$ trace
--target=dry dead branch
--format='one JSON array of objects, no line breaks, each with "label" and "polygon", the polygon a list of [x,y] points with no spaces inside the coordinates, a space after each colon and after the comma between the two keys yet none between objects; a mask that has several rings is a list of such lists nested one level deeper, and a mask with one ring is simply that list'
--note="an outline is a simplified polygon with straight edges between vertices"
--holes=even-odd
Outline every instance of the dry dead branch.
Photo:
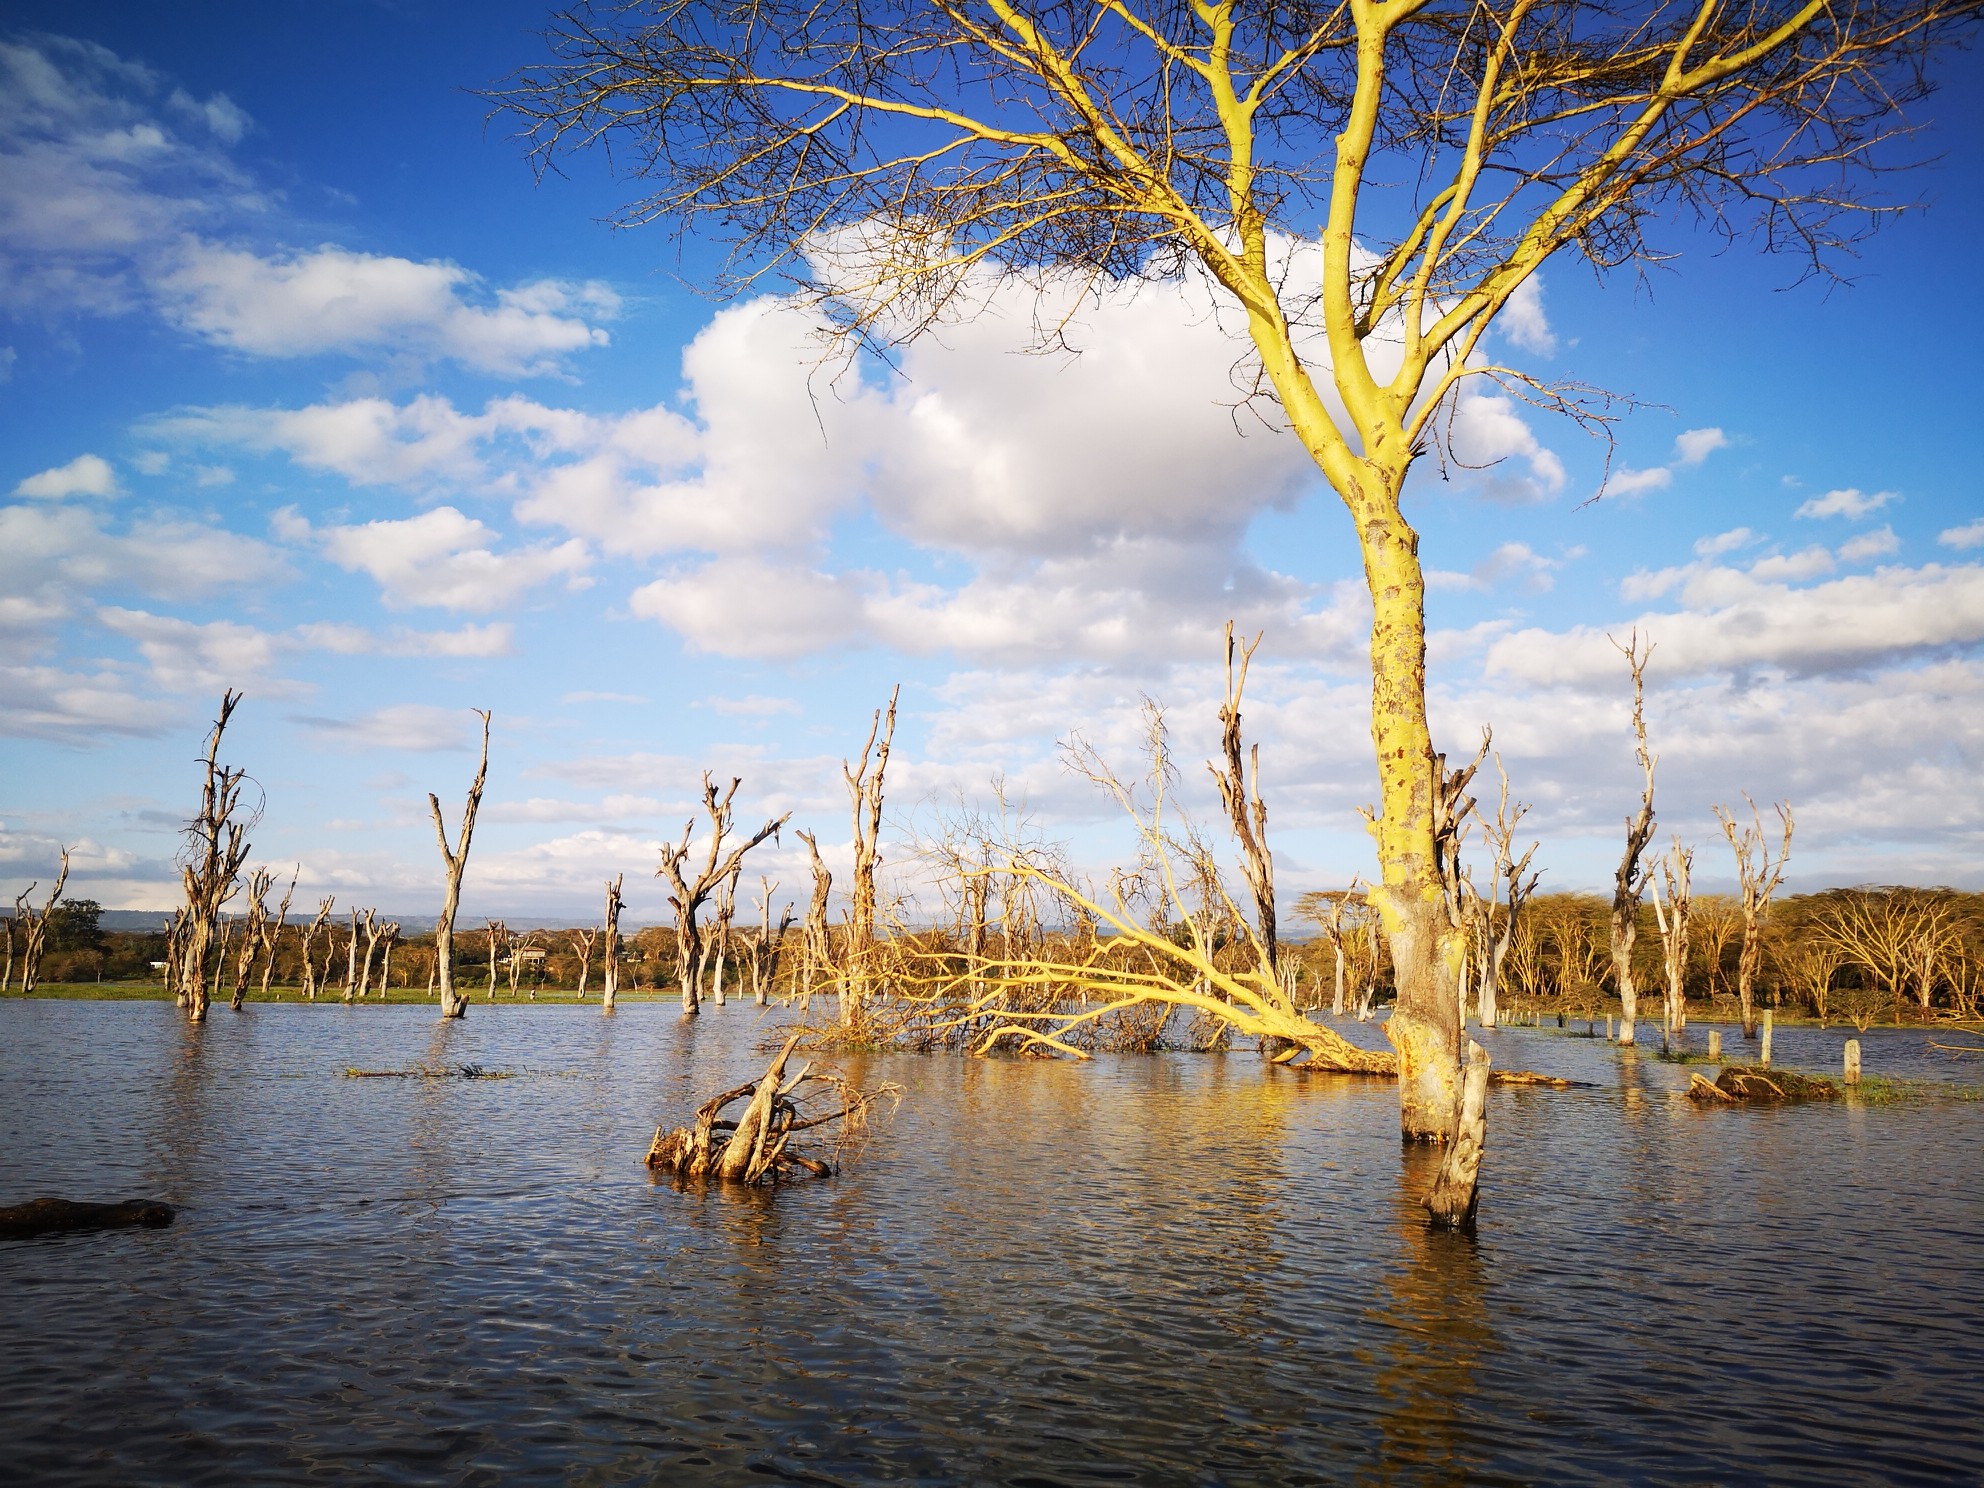
[{"label": "dry dead branch", "polygon": [[[691,1179],[716,1178],[747,1184],[774,1184],[803,1175],[826,1177],[835,1173],[867,1133],[870,1112],[881,1101],[899,1104],[902,1088],[889,1082],[868,1090],[857,1089],[840,1071],[805,1065],[788,1077],[787,1066],[803,1035],[789,1035],[761,1077],[714,1096],[699,1107],[691,1126],[665,1130],[658,1126],[645,1160],[649,1169]],[[816,1157],[793,1148],[792,1139],[802,1133],[835,1125],[833,1147]],[[725,1109],[748,1096],[747,1106],[734,1119],[723,1116]]]}]

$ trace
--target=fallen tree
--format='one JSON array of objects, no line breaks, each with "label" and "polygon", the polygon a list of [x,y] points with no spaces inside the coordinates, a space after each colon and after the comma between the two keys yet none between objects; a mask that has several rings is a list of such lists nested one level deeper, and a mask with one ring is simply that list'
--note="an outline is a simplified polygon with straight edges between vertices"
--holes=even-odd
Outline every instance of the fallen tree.
[{"label": "fallen tree", "polygon": [[[868,1111],[883,1098],[898,1104],[902,1088],[889,1082],[863,1092],[837,1070],[806,1064],[789,1077],[785,1070],[803,1034],[788,1037],[762,1076],[712,1097],[698,1108],[693,1125],[667,1130],[658,1126],[645,1160],[649,1169],[689,1178],[715,1177],[747,1184],[775,1184],[804,1174],[824,1178],[837,1172],[849,1151],[866,1135]],[[811,1156],[792,1149],[792,1139],[800,1133],[837,1124],[833,1145],[824,1156]],[[735,1120],[724,1117],[723,1110],[748,1096],[750,1102]],[[817,1097],[809,1107],[807,1095]]]}]

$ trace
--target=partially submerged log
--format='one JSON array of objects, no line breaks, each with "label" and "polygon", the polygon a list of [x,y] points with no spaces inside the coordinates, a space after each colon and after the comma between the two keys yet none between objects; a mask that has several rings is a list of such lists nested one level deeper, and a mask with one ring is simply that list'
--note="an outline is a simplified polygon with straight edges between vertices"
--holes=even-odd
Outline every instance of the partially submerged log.
[{"label": "partially submerged log", "polygon": [[1830,1081],[1789,1071],[1752,1066],[1731,1065],[1724,1068],[1713,1083],[1700,1073],[1693,1076],[1687,1094],[1690,1099],[1707,1103],[1788,1102],[1838,1099],[1841,1092]]},{"label": "partially submerged log", "polygon": [[[808,1063],[788,1078],[786,1068],[804,1033],[803,1029],[786,1040],[762,1077],[712,1097],[698,1108],[693,1125],[667,1131],[658,1126],[645,1160],[649,1169],[690,1178],[714,1177],[747,1184],[772,1184],[805,1174],[824,1178],[836,1172],[850,1147],[865,1133],[867,1111],[880,1099],[900,1100],[900,1086],[886,1083],[866,1092],[857,1089],[834,1069],[817,1070]],[[795,1151],[790,1144],[799,1133],[838,1123],[833,1147],[821,1157]],[[802,1104],[806,1087],[812,1084],[832,1109],[809,1109]],[[725,1108],[748,1096],[748,1105],[734,1121],[723,1116]]]},{"label": "partially submerged log", "polygon": [[160,1201],[85,1202],[48,1197],[0,1209],[0,1239],[28,1238],[42,1234],[133,1227],[163,1227],[173,1223],[174,1209]]}]

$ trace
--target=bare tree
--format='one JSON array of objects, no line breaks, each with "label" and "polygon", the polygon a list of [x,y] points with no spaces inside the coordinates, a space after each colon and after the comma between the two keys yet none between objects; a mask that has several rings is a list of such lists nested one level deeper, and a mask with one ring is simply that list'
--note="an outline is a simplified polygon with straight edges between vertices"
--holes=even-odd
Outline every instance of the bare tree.
[{"label": "bare tree", "polygon": [[238,815],[241,791],[247,780],[246,772],[217,764],[222,737],[241,695],[225,690],[204,757],[202,799],[198,815],[183,829],[187,841],[179,857],[186,912],[178,961],[180,977],[178,996],[191,1022],[205,1021],[218,962],[215,957],[224,907],[237,891],[240,870],[252,847],[245,836],[260,818],[259,807],[245,816]]},{"label": "bare tree", "polygon": [[[857,767],[844,761],[843,770],[852,805],[853,860],[848,901],[842,1008],[842,1021],[847,1024],[859,1023],[870,991],[870,973],[877,906],[876,873],[880,862],[879,843],[886,775],[897,712],[900,683],[892,691],[886,710],[877,709]],[[871,751],[875,753],[872,773],[870,769]]]},{"label": "bare tree", "polygon": [[357,994],[357,951],[360,929],[360,911],[355,905],[349,909],[349,927],[346,948],[346,965],[343,989],[343,1001],[348,1005],[353,1003]]},{"label": "bare tree", "polygon": [[0,972],[0,995],[11,989],[15,960],[14,932],[16,924],[23,920],[28,896],[36,885],[31,883],[28,889],[16,897],[14,914],[4,922],[4,949],[5,953],[4,970]]},{"label": "bare tree", "polygon": [[299,936],[302,961],[302,981],[305,1000],[314,1001],[322,984],[318,978],[314,961],[314,944],[319,934],[325,931],[334,909],[334,896],[326,896],[321,901],[315,916],[308,926],[299,926]]},{"label": "bare tree", "polygon": [[1334,955],[1334,972],[1331,1011],[1333,1016],[1342,1016],[1346,1009],[1347,973],[1351,939],[1358,932],[1355,921],[1346,923],[1346,912],[1361,901],[1358,879],[1354,877],[1348,889],[1340,891],[1320,891],[1304,894],[1297,902],[1297,911],[1321,927]]},{"label": "bare tree", "polygon": [[467,998],[457,995],[454,982],[453,961],[454,924],[459,907],[462,880],[470,848],[473,829],[486,781],[491,713],[486,710],[476,710],[482,720],[482,745],[479,767],[468,792],[456,844],[451,847],[437,794],[429,793],[430,807],[446,872],[443,904],[436,926],[436,976],[443,1018],[460,1018],[466,1015]]},{"label": "bare tree", "polygon": [[388,1001],[392,957],[395,946],[399,943],[401,927],[398,922],[389,922],[383,926],[380,933],[381,961],[379,984],[379,996],[382,1003]]},{"label": "bare tree", "polygon": [[1521,911],[1541,878],[1528,867],[1540,844],[1534,841],[1518,859],[1513,850],[1515,831],[1530,808],[1526,803],[1511,803],[1509,780],[1498,753],[1495,758],[1500,779],[1500,794],[1496,816],[1492,824],[1482,817],[1484,836],[1494,855],[1489,897],[1484,903],[1473,889],[1472,879],[1466,881],[1470,906],[1476,918],[1481,949],[1476,1002],[1478,1023],[1485,1028],[1497,1027],[1499,994],[1505,962],[1517,932]]},{"label": "bare tree", "polygon": [[1426,707],[1425,578],[1403,488],[1423,454],[1441,455],[1463,381],[1484,377],[1546,406],[1599,421],[1605,407],[1573,384],[1541,380],[1484,353],[1496,319],[1559,256],[1635,273],[1666,255],[1650,237],[1666,214],[1794,255],[1802,269],[1827,275],[1882,206],[1858,182],[1894,160],[1900,109],[1930,89],[1925,60],[1975,15],[1975,0],[1820,0],[1768,5],[1699,0],[1406,0],[1279,4],[874,3],[823,7],[806,0],[674,0],[652,7],[578,7],[555,25],[551,58],[494,96],[523,121],[544,169],[563,151],[598,143],[647,184],[620,217],[735,243],[731,289],[792,275],[846,334],[899,343],[973,311],[991,286],[1014,281],[1038,288],[1041,341],[1070,335],[1067,302],[1100,283],[1190,274],[1236,310],[1256,385],[1344,503],[1371,595],[1372,735],[1382,798],[1374,823],[1383,881],[1370,894],[1389,936],[1399,1001],[1386,1030],[1400,1052],[1401,1130],[1411,1140],[1444,1140],[1457,1129],[1461,1100],[1458,927],[1447,913],[1434,841],[1438,785]]},{"label": "bare tree", "polygon": [[36,885],[32,884],[16,901],[16,917],[22,920],[24,936],[21,977],[23,997],[31,996],[39,984],[40,965],[45,951],[49,916],[58,903],[69,872],[70,850],[63,847],[60,854],[60,864],[55,882],[39,912],[34,911],[27,900]]},{"label": "bare tree", "polygon": [[579,966],[579,974],[577,982],[577,995],[580,1000],[584,1000],[589,982],[591,965],[599,932],[593,928],[581,928],[567,932],[567,937]]},{"label": "bare tree", "polygon": [[[363,999],[370,995],[372,968],[378,945],[388,927],[377,920],[376,908],[368,908],[364,915],[366,941],[358,987],[358,997]],[[382,979],[381,986],[381,999],[384,1000],[384,984]]]},{"label": "bare tree", "polygon": [[768,838],[775,838],[791,813],[769,821],[725,855],[722,848],[734,825],[733,799],[742,781],[735,777],[721,794],[709,772],[703,774],[703,802],[710,824],[704,864],[692,880],[684,872],[694,841],[695,821],[687,823],[681,843],[664,845],[658,875],[666,878],[670,886],[669,901],[677,917],[677,956],[684,1015],[699,1014],[701,967],[707,950],[698,917],[702,907],[722,883],[735,877],[746,854]]},{"label": "bare tree", "polygon": [[[1277,976],[1279,967],[1273,861],[1266,839],[1267,809],[1259,791],[1259,746],[1254,744],[1250,756],[1243,756],[1240,708],[1252,656],[1262,640],[1259,632],[1250,643],[1236,640],[1232,620],[1225,624],[1225,699],[1218,714],[1222,727],[1222,765],[1208,763],[1240,851],[1242,874],[1252,895],[1256,916],[1260,964],[1266,975]],[[1251,764],[1251,795],[1246,765]]]},{"label": "bare tree", "polygon": [[237,953],[230,1003],[232,1011],[240,1011],[244,1005],[248,980],[256,958],[269,936],[266,898],[274,883],[273,872],[265,867],[250,872],[246,895],[246,916]]},{"label": "bare tree", "polygon": [[487,999],[492,1003],[496,1000],[498,985],[498,969],[499,952],[506,951],[509,941],[509,931],[502,920],[488,920],[485,926],[485,937],[487,957]]},{"label": "bare tree", "polygon": [[1615,878],[1610,927],[1611,951],[1614,979],[1622,1007],[1618,1041],[1622,1045],[1634,1044],[1637,997],[1632,958],[1637,932],[1637,918],[1648,875],[1641,858],[1654,832],[1654,780],[1657,757],[1649,751],[1643,705],[1643,671],[1655,647],[1650,639],[1642,649],[1636,629],[1625,646],[1612,642],[1628,660],[1633,680],[1633,721],[1637,760],[1643,773],[1644,785],[1638,812],[1627,819],[1625,844]]},{"label": "bare tree", "polygon": [[[811,832],[802,830],[795,834],[808,847],[812,880],[812,892],[802,930],[803,964],[802,1006],[809,1007],[816,976],[823,971],[832,973],[834,963],[828,914],[832,875],[820,855],[815,837]],[[983,927],[983,897],[981,892],[979,926]]]},{"label": "bare tree", "polygon": [[775,930],[772,923],[772,907],[778,884],[767,876],[760,876],[761,892],[760,899],[761,925],[750,961],[754,1003],[761,1008],[768,1005],[770,991],[775,985],[786,936],[795,917],[792,903],[785,906]]},{"label": "bare tree", "polygon": [[1665,975],[1665,991],[1663,1001],[1663,1046],[1668,1045],[1686,1026],[1685,982],[1689,952],[1691,920],[1691,874],[1693,850],[1683,846],[1677,833],[1670,849],[1659,862],[1660,880],[1655,884],[1654,905],[1662,946]]},{"label": "bare tree", "polygon": [[1782,828],[1781,845],[1774,861],[1762,829],[1761,816],[1753,799],[1745,795],[1754,819],[1749,826],[1739,829],[1731,812],[1719,805],[1713,808],[1734,854],[1740,883],[1743,936],[1738,968],[1738,1000],[1745,1038],[1756,1037],[1757,1026],[1754,1005],[1754,987],[1763,952],[1762,924],[1771,899],[1782,879],[1794,830],[1794,821],[1789,801],[1775,806]]},{"label": "bare tree", "polygon": [[742,865],[740,860],[735,871],[718,885],[715,897],[716,919],[712,940],[715,960],[714,999],[718,1007],[726,1006],[725,971],[734,943],[734,923],[736,907],[736,896]]},{"label": "bare tree", "polygon": [[603,937],[602,1008],[609,1013],[615,1009],[619,985],[621,953],[619,918],[622,907],[621,894],[624,874],[616,874],[614,879],[607,882],[605,890]]},{"label": "bare tree", "polygon": [[260,979],[260,995],[264,1001],[268,999],[282,932],[287,926],[287,919],[300,871],[300,863],[293,870],[292,879],[281,901],[273,922],[264,914],[261,927],[260,948],[262,963]]}]

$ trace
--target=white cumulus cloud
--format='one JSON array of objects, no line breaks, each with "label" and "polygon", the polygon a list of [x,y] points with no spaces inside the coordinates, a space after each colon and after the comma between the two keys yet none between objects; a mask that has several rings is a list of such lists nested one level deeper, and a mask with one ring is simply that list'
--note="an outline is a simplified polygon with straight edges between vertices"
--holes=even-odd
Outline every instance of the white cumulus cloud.
[{"label": "white cumulus cloud", "polygon": [[1855,487],[1831,490],[1821,496],[1809,499],[1796,508],[1795,517],[1817,519],[1840,517],[1859,520],[1899,499],[1898,493],[1891,491],[1866,493]]},{"label": "white cumulus cloud", "polygon": [[56,500],[76,495],[109,496],[120,494],[115,472],[106,460],[86,452],[64,465],[46,470],[23,479],[15,486],[13,494],[34,499]]}]

